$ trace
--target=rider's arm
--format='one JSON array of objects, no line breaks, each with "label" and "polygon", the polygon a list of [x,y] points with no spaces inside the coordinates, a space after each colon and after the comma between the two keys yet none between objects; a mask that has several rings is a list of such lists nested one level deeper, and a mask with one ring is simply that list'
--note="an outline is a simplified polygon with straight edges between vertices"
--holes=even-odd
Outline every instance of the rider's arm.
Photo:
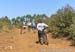
[{"label": "rider's arm", "polygon": [[44,23],[44,26],[47,27],[48,27],[48,25]]},{"label": "rider's arm", "polygon": [[37,31],[39,28],[39,24],[37,24]]}]

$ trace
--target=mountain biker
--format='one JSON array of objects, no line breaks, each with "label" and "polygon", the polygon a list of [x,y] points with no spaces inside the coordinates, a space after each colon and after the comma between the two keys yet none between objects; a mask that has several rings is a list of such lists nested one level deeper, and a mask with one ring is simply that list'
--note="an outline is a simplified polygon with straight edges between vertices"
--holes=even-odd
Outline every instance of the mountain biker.
[{"label": "mountain biker", "polygon": [[32,30],[35,34],[36,27],[36,23],[33,19],[32,24]]},{"label": "mountain biker", "polygon": [[26,23],[27,22],[23,21],[23,28],[26,29]]},{"label": "mountain biker", "polygon": [[31,24],[32,24],[29,20],[27,23],[28,29],[29,32],[31,28]]},{"label": "mountain biker", "polygon": [[45,35],[45,32],[44,31],[47,26],[48,28],[48,25],[44,23],[40,20],[41,21],[37,24],[38,36],[38,42],[40,42],[41,44],[41,39],[39,39]]},{"label": "mountain biker", "polygon": [[21,35],[23,32],[23,30],[25,34],[26,28],[26,22],[24,21],[22,21],[21,26],[21,33],[20,31]]}]

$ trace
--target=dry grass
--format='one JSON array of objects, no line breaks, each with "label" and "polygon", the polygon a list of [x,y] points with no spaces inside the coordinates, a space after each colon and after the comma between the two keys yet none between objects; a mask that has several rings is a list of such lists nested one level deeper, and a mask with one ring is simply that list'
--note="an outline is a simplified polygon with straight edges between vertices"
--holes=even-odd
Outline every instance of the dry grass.
[{"label": "dry grass", "polygon": [[[56,52],[57,51],[57,52],[62,52],[62,51],[65,52],[66,51],[66,52],[71,52],[73,48],[73,52],[75,52],[75,48],[70,46],[70,42],[67,41],[65,40],[62,40],[62,39],[52,39],[49,35],[48,40],[49,40],[49,45],[48,46],[47,45],[40,45],[40,44],[37,44],[35,43],[37,41],[37,33],[33,33],[33,32],[26,32],[25,34],[23,34],[22,35],[20,34],[20,30],[19,29],[14,29],[10,31],[9,33],[4,32],[4,33],[0,33],[0,52],[50,52],[51,51],[52,52],[53,51],[53,52]],[[63,50],[64,50],[64,51]],[[67,51],[66,50],[67,50]]]}]

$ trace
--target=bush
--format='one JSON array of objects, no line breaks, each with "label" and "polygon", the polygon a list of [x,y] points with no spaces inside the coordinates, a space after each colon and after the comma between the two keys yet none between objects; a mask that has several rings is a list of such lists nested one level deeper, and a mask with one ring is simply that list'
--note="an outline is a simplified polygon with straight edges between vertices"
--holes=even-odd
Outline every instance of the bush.
[{"label": "bush", "polygon": [[70,27],[70,32],[69,32],[72,39],[72,45],[74,45],[75,47],[75,24],[72,24]]},{"label": "bush", "polygon": [[70,30],[71,32],[70,27],[73,22],[72,17],[73,17],[73,13],[74,13],[72,8],[71,7],[67,5],[68,6],[66,6],[63,8],[58,10],[56,14],[52,15],[50,19],[49,18],[50,21],[49,22],[50,30],[52,31],[53,37],[57,38],[60,37],[66,37],[70,35],[69,31],[70,33]]},{"label": "bush", "polygon": [[0,32],[7,31],[8,31],[12,28],[11,23],[7,16],[0,18],[0,25],[1,23],[0,28]]}]

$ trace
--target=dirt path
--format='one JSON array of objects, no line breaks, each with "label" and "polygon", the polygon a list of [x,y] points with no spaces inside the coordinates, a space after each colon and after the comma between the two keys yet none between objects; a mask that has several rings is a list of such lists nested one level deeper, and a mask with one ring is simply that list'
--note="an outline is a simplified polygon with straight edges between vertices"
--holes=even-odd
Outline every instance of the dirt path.
[{"label": "dirt path", "polygon": [[5,33],[0,33],[0,52],[75,52],[75,47],[71,47],[70,44],[70,42],[68,41],[63,40],[59,39],[52,39],[51,36],[48,37],[49,43],[48,47],[47,45],[42,45],[34,43],[37,41],[37,33],[30,32],[26,32],[26,33],[21,35],[19,32],[21,30],[17,29],[13,29],[15,30],[11,30],[11,31],[7,33],[3,32]]}]

